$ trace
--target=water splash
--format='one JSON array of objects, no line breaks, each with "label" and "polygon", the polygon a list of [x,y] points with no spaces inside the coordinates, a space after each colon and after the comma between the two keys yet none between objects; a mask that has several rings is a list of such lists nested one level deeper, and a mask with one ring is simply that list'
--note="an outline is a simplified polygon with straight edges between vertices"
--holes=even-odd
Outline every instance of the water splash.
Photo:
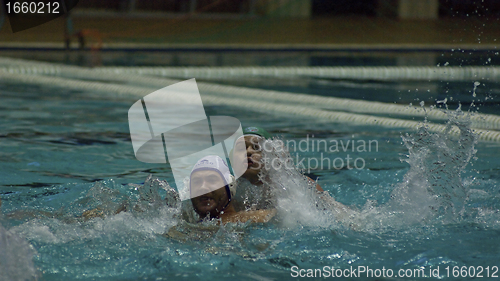
[{"label": "water splash", "polygon": [[[185,268],[181,272],[190,272],[193,265],[211,268],[215,264],[225,269],[230,267],[223,261],[228,256],[239,263],[245,260],[269,259],[272,264],[293,264],[296,255],[306,258],[319,251],[309,249],[320,239],[332,244],[321,254],[336,259],[339,266],[350,264],[352,259],[362,258],[364,254],[354,255],[345,254],[345,260],[332,248],[351,247],[353,253],[359,249],[352,237],[361,237],[362,247],[373,247],[364,235],[383,234],[398,240],[401,235],[413,239],[412,226],[447,224],[462,220],[468,194],[468,185],[460,176],[475,153],[476,137],[470,128],[467,117],[459,110],[451,116],[446,130],[439,134],[429,132],[425,122],[416,133],[405,135],[402,139],[409,152],[405,160],[410,166],[402,182],[396,185],[389,202],[379,206],[375,201],[368,200],[360,210],[351,206],[344,207],[326,192],[319,194],[315,189],[315,184],[302,174],[301,170],[295,167],[289,153],[282,148],[279,139],[269,140],[264,146],[273,148],[262,152],[267,169],[260,179],[265,183],[260,188],[269,191],[272,197],[261,196],[264,205],[272,202],[278,211],[277,221],[279,227],[269,226],[190,224],[190,219],[183,218],[182,208],[193,211],[189,199],[180,205],[176,191],[165,182],[150,176],[144,184],[119,185],[111,180],[96,183],[71,202],[63,202],[66,206],[57,212],[63,216],[33,219],[11,228],[10,232],[42,246],[40,250],[51,265],[40,262],[47,272],[64,277],[91,278],[87,275],[89,271],[102,278],[120,276],[124,268],[141,277],[145,269],[155,273],[158,265],[163,273],[175,267]],[[178,234],[172,239],[166,239],[161,235],[174,227]],[[97,216],[81,217],[84,212],[98,208],[102,212]],[[485,220],[498,218],[496,213],[480,210]],[[63,255],[75,255],[72,265],[57,258]],[[237,193],[244,194],[246,188],[244,180]],[[453,128],[458,128],[460,134],[458,138],[450,133]],[[339,239],[348,241],[342,245],[334,243]],[[94,271],[106,264],[106,270]],[[66,273],[56,272],[63,267]],[[81,254],[74,249],[84,249]],[[262,195],[259,190],[254,196]],[[289,263],[288,256],[294,256]],[[423,235],[417,233],[422,241]]]},{"label": "water splash", "polygon": [[5,229],[1,224],[0,226],[0,281],[15,281],[38,280],[39,274],[36,269],[33,262],[33,256],[37,254],[36,250],[26,241],[14,233]]},{"label": "water splash", "polygon": [[[469,193],[468,184],[462,178],[465,169],[476,152],[475,145],[477,141],[477,136],[470,127],[470,113],[464,114],[459,107],[455,112],[449,114],[447,123],[444,131],[440,133],[431,133],[425,121],[415,133],[403,135],[403,142],[408,150],[408,155],[402,161],[409,163],[410,168],[404,177],[403,181],[396,185],[391,195],[391,199],[387,204],[378,207],[369,204],[363,208],[358,219],[367,231],[395,228],[407,228],[417,224],[443,224],[460,222],[463,218],[466,211],[465,206]],[[451,133],[454,128],[458,129],[459,133],[458,137]]]},{"label": "water splash", "polygon": [[[418,214],[418,217],[410,221],[425,221],[436,216],[445,221],[455,221],[460,219],[467,196],[467,189],[464,185],[461,176],[470,160],[476,152],[474,148],[477,137],[470,128],[470,118],[459,109],[454,114],[450,115],[445,131],[441,133],[430,133],[426,125],[422,125],[415,134],[408,134],[403,137],[403,141],[409,152],[405,161],[410,164],[410,169],[405,176],[403,182],[397,186],[392,195],[392,201],[389,206],[395,210],[403,210],[408,214]],[[450,132],[455,125],[460,132],[457,140]],[[408,220],[413,217],[405,215]]]},{"label": "water splash", "polygon": [[[64,207],[53,213],[46,212],[39,214],[32,212],[24,212],[22,217],[16,214],[14,219],[27,221],[10,229],[12,231],[32,241],[53,244],[58,244],[85,239],[96,239],[104,237],[119,237],[123,233],[133,233],[142,239],[164,233],[166,229],[176,224],[180,205],[176,191],[165,182],[150,175],[142,185],[134,184],[129,184],[125,186],[118,185],[112,180],[96,182],[91,188],[80,197],[71,202],[66,202]],[[159,195],[162,191],[166,196]]]},{"label": "water splash", "polygon": [[321,227],[337,227],[339,219],[337,209],[333,207],[336,202],[327,192],[321,193],[316,190],[316,183],[304,175],[302,170],[296,167],[289,152],[283,145],[283,141],[278,138],[271,140],[266,140],[260,147],[267,147],[262,152],[262,156],[264,168],[260,178],[263,183],[262,188],[270,191],[270,195],[278,212],[278,215],[281,225],[288,228],[300,225],[304,226]]},{"label": "water splash", "polygon": [[[134,189],[138,191],[139,197],[133,209],[139,212],[144,212],[148,213],[153,212],[165,206],[175,209],[180,209],[180,198],[178,192],[168,184],[168,182],[161,180],[157,178],[150,174],[143,185],[129,184],[130,187],[134,187]],[[162,197],[160,191],[162,190],[166,192],[164,200]]]},{"label": "water splash", "polygon": [[[404,161],[411,165],[402,182],[396,185],[388,202],[378,207],[377,202],[368,200],[361,210],[338,203],[328,193],[318,194],[315,189],[315,184],[309,180],[295,167],[289,153],[280,146],[282,143],[279,139],[267,140],[265,146],[274,148],[263,152],[265,171],[261,176],[264,185],[272,191],[283,227],[290,227],[301,225],[305,226],[328,227],[348,226],[357,230],[367,231],[406,227],[423,223],[450,223],[460,221],[464,213],[464,207],[468,194],[468,189],[464,184],[461,175],[476,152],[474,147],[477,137],[470,128],[470,119],[468,114],[464,114],[460,109],[449,115],[449,120],[444,131],[440,133],[431,133],[425,121],[418,129],[416,133],[403,136],[403,141],[409,153]],[[456,127],[459,131],[458,139],[451,133]]]},{"label": "water splash", "polygon": [[474,84],[473,91],[472,91],[474,99],[477,95],[476,94],[476,91],[477,87],[481,85],[481,83],[477,81],[475,81]]}]

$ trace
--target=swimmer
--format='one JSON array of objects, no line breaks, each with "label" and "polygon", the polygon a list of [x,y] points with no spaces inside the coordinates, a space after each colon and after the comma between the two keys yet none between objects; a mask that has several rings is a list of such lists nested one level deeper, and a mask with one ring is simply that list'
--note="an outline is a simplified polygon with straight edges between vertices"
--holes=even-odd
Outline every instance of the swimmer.
[{"label": "swimmer", "polygon": [[[207,225],[194,223],[192,222],[202,222],[213,221],[218,224],[235,223],[245,223],[249,222],[258,223],[265,223],[272,219],[276,213],[275,209],[244,211],[237,212],[233,206],[234,198],[236,191],[236,183],[227,166],[223,159],[218,156],[212,155],[201,158],[196,164],[191,171],[189,183],[189,189],[191,200],[186,202],[191,203],[192,208],[187,204],[188,210],[184,210],[184,219],[176,225],[168,230],[163,236],[185,242],[195,240],[203,240],[213,236],[219,230],[219,226],[212,224]],[[188,215],[193,211],[196,213],[195,218]]]},{"label": "swimmer", "polygon": [[234,178],[230,173],[229,169],[225,162],[218,156],[212,155],[200,159],[195,165],[191,173],[189,182],[191,201],[194,210],[198,215],[201,220],[205,220],[220,219],[223,224],[230,222],[244,222],[251,221],[257,223],[262,223],[267,222],[275,215],[275,210],[265,210],[243,211],[237,212],[234,208],[232,199],[236,192],[236,188]]}]

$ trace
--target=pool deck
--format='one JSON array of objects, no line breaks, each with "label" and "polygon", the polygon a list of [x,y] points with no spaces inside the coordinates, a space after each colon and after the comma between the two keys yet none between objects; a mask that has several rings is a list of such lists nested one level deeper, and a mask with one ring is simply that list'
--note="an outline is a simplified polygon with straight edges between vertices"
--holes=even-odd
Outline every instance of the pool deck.
[{"label": "pool deck", "polygon": [[[302,19],[278,18],[210,19],[182,17],[174,18],[156,18],[92,17],[74,16],[73,21],[74,30],[89,30],[88,43],[102,41],[102,48],[147,49],[159,50],[166,49],[205,49],[209,48],[220,49],[292,49],[313,50],[364,49],[368,50],[387,49],[447,49],[458,48],[474,50],[487,49],[496,49],[500,41],[500,22],[496,19],[465,18],[430,20],[404,20],[370,17],[345,17]],[[60,49],[64,47],[63,43],[65,20],[60,18],[39,26],[13,34],[7,19],[0,32],[0,49]],[[76,37],[72,46],[76,48]]]}]

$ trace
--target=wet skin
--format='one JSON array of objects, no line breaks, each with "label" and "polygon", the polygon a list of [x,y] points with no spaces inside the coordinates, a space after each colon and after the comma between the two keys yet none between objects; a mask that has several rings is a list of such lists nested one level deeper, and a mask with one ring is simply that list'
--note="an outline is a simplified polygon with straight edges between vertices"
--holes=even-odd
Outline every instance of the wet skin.
[{"label": "wet skin", "polygon": [[201,218],[221,219],[222,223],[232,222],[232,223],[249,221],[260,223],[268,222],[277,212],[274,210],[264,210],[236,212],[232,204],[229,200],[224,180],[218,172],[211,170],[202,170],[194,173],[191,177],[191,196],[197,196],[191,199],[194,209]]},{"label": "wet skin", "polygon": [[219,218],[222,212],[228,203],[229,201],[228,195],[225,186],[225,182],[222,177],[218,172],[211,170],[203,170],[197,171],[191,176],[191,201],[196,212],[201,218],[209,217],[212,218]]},{"label": "wet skin", "polygon": [[249,180],[253,184],[262,184],[258,176],[263,166],[261,162],[262,157],[261,148],[259,142],[262,138],[258,136],[254,135],[247,135],[242,138],[238,139],[235,146],[235,151],[233,159],[234,163],[239,166],[235,167],[245,179]]}]

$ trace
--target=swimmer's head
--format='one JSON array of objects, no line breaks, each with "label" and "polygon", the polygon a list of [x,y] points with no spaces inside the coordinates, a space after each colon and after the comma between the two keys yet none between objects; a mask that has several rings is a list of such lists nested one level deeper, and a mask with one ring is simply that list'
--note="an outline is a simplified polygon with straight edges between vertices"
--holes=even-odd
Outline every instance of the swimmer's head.
[{"label": "swimmer's head", "polygon": [[190,196],[194,209],[199,216],[203,218],[207,217],[214,218],[218,218],[222,212],[229,206],[234,195],[235,195],[236,189],[234,178],[231,174],[227,165],[220,156],[211,155],[202,158],[196,163],[191,172],[189,186],[190,184]]},{"label": "swimmer's head", "polygon": [[247,179],[254,184],[260,183],[259,176],[258,176],[263,167],[262,158],[262,151],[261,144],[264,139],[270,139],[271,135],[264,129],[260,127],[248,127],[243,129],[244,135],[237,140],[235,144],[234,151],[232,159],[236,173]]},{"label": "swimmer's head", "polygon": [[251,127],[247,127],[243,129],[243,134],[246,135],[256,135],[261,137],[265,139],[269,139],[272,137],[271,134],[264,129],[260,127],[256,127],[255,126]]}]

